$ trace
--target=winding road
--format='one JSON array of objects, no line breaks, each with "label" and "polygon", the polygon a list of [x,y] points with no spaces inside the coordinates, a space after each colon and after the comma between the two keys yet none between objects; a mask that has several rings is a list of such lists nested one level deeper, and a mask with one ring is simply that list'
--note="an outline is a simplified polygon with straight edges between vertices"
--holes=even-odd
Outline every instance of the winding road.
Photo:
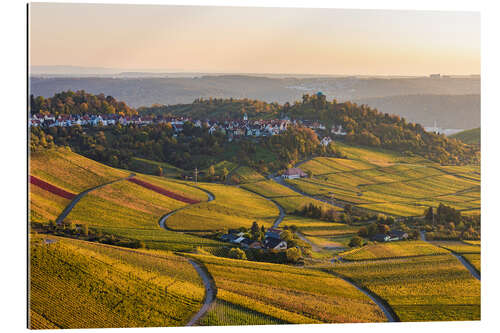
[{"label": "winding road", "polygon": [[[458,253],[455,252],[448,249],[445,250],[447,250],[460,261],[460,262],[474,277],[475,278],[480,281],[481,280],[480,276],[480,272],[467,261],[463,256]],[[422,240],[426,242],[435,246],[437,246],[438,245],[433,244],[427,240],[425,235],[425,231],[420,231],[420,235],[421,239]],[[439,246],[437,247],[444,248]]]},{"label": "winding road", "polygon": [[211,276],[206,268],[203,264],[192,259],[189,259],[189,261],[193,266],[199,275],[202,279],[205,287],[205,294],[203,306],[200,309],[190,320],[185,326],[191,326],[195,325],[198,321],[214,304],[217,292],[216,286],[212,276]]},{"label": "winding road", "polygon": [[132,172],[129,176],[96,186],[83,191],[76,195],[75,197],[68,205],[63,211],[56,219],[56,224],[61,224],[62,222],[67,216],[73,208],[84,196],[90,192],[105,186],[108,185],[121,181],[129,179],[134,177],[136,175]]},{"label": "winding road", "polygon": [[[213,278],[203,264],[193,259],[187,259],[190,263],[195,269],[202,280],[205,288],[205,295],[203,305],[199,310],[189,321],[185,326],[191,326],[195,325],[198,321],[213,305],[216,299],[217,289]],[[187,205],[172,211],[165,215],[160,218],[159,223],[160,227],[166,230],[180,232],[184,232],[181,230],[174,230],[167,227],[165,222],[169,217],[173,215],[179,211],[187,208],[192,205]],[[215,200],[215,195],[209,191],[201,188],[194,185],[182,183],[185,185],[193,187],[203,191],[209,196],[206,202],[209,202]],[[188,230],[192,232],[194,230]]]}]

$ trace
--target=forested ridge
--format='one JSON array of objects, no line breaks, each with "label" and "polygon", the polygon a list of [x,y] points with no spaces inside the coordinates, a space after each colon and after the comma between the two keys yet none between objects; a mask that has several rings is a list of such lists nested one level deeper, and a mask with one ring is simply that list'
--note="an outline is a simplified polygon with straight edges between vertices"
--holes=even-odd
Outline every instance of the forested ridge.
[{"label": "forested ridge", "polygon": [[[315,131],[296,125],[282,135],[263,138],[245,138],[229,144],[223,134],[210,135],[206,127],[196,127],[190,122],[185,123],[183,132],[176,138],[169,124],[154,124],[142,127],[133,125],[123,126],[107,126],[97,130],[84,131],[80,129],[59,128],[37,129],[34,133],[31,145],[33,149],[52,145],[68,145],[84,155],[118,167],[126,167],[132,155],[170,163],[185,168],[205,166],[218,161],[224,153],[224,158],[245,161],[248,165],[262,169],[275,170],[304,158],[314,156],[341,155],[336,149],[320,147],[318,135],[330,136],[331,125],[340,126],[348,133],[342,137],[333,137],[349,144],[383,148],[400,152],[409,156],[418,155],[443,164],[461,165],[480,162],[479,148],[445,136],[427,132],[420,124],[410,123],[398,116],[380,112],[368,106],[347,102],[328,101],[324,94],[304,95],[302,101],[282,105],[245,99],[197,99],[191,104],[133,109],[109,96],[88,94],[83,91],[73,92],[69,91],[56,94],[53,98],[31,97],[31,112],[54,112],[58,114],[108,114],[112,111],[128,115],[137,113],[160,116],[181,115],[195,119],[240,119],[244,113],[251,119],[273,119],[284,117],[294,120],[320,121],[327,129]],[[225,153],[234,150],[234,154]],[[245,144],[253,139],[252,144]]]},{"label": "forested ridge", "polygon": [[94,95],[81,90],[74,92],[69,90],[64,92],[56,93],[53,97],[47,98],[40,96],[35,97],[31,94],[30,98],[30,114],[49,113],[56,116],[64,114],[77,115],[91,114],[90,115],[108,114],[131,115],[137,114],[136,109],[129,107],[124,101],[118,101],[113,97],[102,94]]}]

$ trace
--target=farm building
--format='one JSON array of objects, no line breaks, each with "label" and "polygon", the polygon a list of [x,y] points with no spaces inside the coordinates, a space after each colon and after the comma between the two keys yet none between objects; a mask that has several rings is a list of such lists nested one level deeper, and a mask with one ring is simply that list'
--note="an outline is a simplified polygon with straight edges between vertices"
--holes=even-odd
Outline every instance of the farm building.
[{"label": "farm building", "polygon": [[280,236],[282,232],[282,230],[273,228],[268,228],[265,234],[265,238],[275,238],[279,239],[281,238]]},{"label": "farm building", "polygon": [[249,246],[249,248],[256,249],[261,249],[263,248],[263,244],[259,241],[256,241],[252,242]]},{"label": "farm building", "polygon": [[282,177],[286,179],[293,179],[305,177],[307,176],[301,169],[297,168],[289,168],[291,169],[287,169],[283,174]]},{"label": "farm building", "polygon": [[406,232],[402,231],[395,230],[391,230],[389,233],[390,239],[391,241],[398,240],[403,240],[408,239],[408,235]]},{"label": "farm building", "polygon": [[278,238],[269,237],[264,240],[264,246],[269,249],[278,250],[283,250],[287,249],[287,245],[286,241],[284,241]]},{"label": "farm building", "polygon": [[390,241],[390,236],[388,235],[383,234],[379,233],[380,234],[375,234],[372,239],[373,240],[379,242],[386,242]]}]

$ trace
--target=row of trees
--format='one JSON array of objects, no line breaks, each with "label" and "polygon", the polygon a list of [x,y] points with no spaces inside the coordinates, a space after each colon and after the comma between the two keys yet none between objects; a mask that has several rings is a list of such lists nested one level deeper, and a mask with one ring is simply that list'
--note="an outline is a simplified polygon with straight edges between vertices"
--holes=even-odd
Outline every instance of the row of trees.
[{"label": "row of trees", "polygon": [[137,109],[141,114],[154,115],[183,116],[188,115],[197,119],[214,119],[218,120],[235,119],[242,119],[245,114],[251,119],[259,119],[276,118],[279,114],[281,107],[278,103],[269,103],[262,101],[245,98],[244,99],[226,98],[211,98],[199,98],[195,100],[191,104],[163,105],[153,105],[150,107],[142,107]]},{"label": "row of trees", "polygon": [[441,204],[435,209],[430,207],[426,210],[424,220],[424,228],[427,232],[426,234],[428,239],[453,239],[476,240],[480,240],[481,220],[481,215],[464,216],[457,210],[452,207]]},{"label": "row of trees", "polygon": [[94,242],[131,248],[146,248],[145,242],[118,236],[113,234],[103,233],[102,231],[92,228],[88,228],[87,224],[76,224],[71,221],[64,221],[59,225],[52,220],[48,224],[36,222],[31,222],[31,229],[41,233],[50,234],[58,236],[74,238]]},{"label": "row of trees", "polygon": [[325,209],[322,205],[317,205],[310,203],[303,206],[299,209],[294,211],[294,215],[309,217],[333,222],[337,220],[337,215],[334,209]]},{"label": "row of trees", "polygon": [[56,93],[53,97],[47,98],[40,96],[34,97],[34,95],[30,95],[30,101],[29,106],[31,114],[48,113],[56,115],[65,114],[81,115],[88,114],[118,114],[123,116],[138,115],[137,111],[129,107],[124,101],[118,101],[111,96],[105,96],[104,94],[94,95],[81,90],[74,92],[69,90],[60,93]]}]

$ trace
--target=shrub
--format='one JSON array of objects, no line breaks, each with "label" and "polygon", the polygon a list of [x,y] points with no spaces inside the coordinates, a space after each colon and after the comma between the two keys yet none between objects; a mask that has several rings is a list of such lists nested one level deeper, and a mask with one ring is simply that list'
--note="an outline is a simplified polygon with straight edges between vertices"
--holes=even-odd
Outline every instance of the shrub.
[{"label": "shrub", "polygon": [[230,258],[236,259],[247,260],[247,259],[246,255],[244,251],[238,248],[232,248],[229,252],[228,254]]},{"label": "shrub", "polygon": [[361,247],[363,244],[363,239],[358,236],[356,236],[352,238],[351,239],[348,245],[350,246],[348,247]]},{"label": "shrub", "polygon": [[301,256],[301,252],[299,248],[294,247],[286,250],[286,257],[289,262],[296,263],[300,260]]}]

